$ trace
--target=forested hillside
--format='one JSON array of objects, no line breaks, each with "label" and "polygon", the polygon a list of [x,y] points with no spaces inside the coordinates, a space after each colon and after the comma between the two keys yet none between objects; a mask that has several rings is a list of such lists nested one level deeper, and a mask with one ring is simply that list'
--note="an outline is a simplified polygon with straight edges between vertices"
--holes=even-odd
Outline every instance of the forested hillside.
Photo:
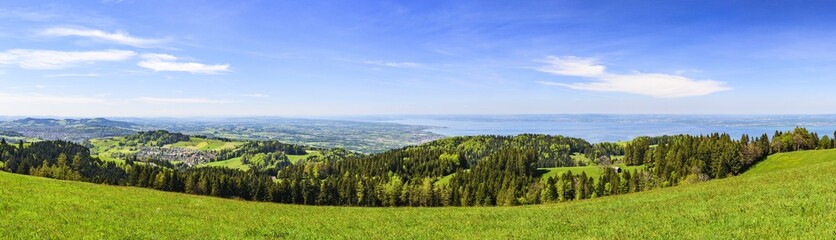
[{"label": "forested hillside", "polygon": [[[163,146],[188,146],[195,149],[207,148],[215,154],[247,161],[252,167],[245,171],[236,169],[212,167],[185,167],[170,160],[150,159],[120,163],[92,158],[89,150],[82,145],[61,141],[43,141],[29,145],[0,143],[0,157],[7,171],[63,179],[79,180],[116,185],[147,187],[161,190],[250,200],[317,205],[366,206],[482,206],[532,204],[570,201],[636,192],[733,176],[741,173],[770,154],[779,152],[834,148],[834,142],[828,137],[819,137],[801,128],[786,133],[777,132],[771,140],[766,135],[756,138],[744,136],[737,140],[719,133],[702,136],[687,135],[637,138],[622,149],[619,144],[590,144],[584,140],[557,136],[540,135],[455,137],[371,155],[358,154],[340,149],[330,149],[293,163],[288,162],[288,154],[304,154],[308,150],[301,146],[270,141],[226,145],[228,139],[217,139],[217,148],[209,148],[209,143],[194,144],[194,137],[163,132],[147,132],[125,139],[141,139],[145,143],[173,142]],[[584,172],[567,171],[557,176],[540,178],[544,171],[541,167],[566,167],[597,163],[604,172],[593,177]],[[643,167],[626,171],[611,165],[613,160]],[[588,161],[580,161],[571,157],[586,153]],[[623,152],[624,158],[615,156]]]}]

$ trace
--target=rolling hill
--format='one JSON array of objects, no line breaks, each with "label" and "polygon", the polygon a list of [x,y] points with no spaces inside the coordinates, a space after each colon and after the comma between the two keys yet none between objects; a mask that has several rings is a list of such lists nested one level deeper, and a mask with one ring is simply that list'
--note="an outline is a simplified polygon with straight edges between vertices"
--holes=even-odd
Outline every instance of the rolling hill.
[{"label": "rolling hill", "polygon": [[28,239],[47,238],[290,238],[298,239],[327,238],[624,238],[686,239],[729,238],[826,239],[836,235],[836,180],[832,177],[836,171],[836,150],[793,152],[771,156],[744,175],[702,183],[574,202],[514,207],[403,208],[317,207],[249,202],[164,192],[138,188],[106,186],[86,183],[62,181],[0,172],[0,209],[0,238]]},{"label": "rolling hill", "polygon": [[139,126],[132,123],[110,120],[102,118],[82,119],[57,119],[35,118],[27,118],[9,121],[0,122],[0,130],[4,130],[17,132],[30,138],[35,138],[45,140],[64,140],[78,142],[83,142],[93,138],[109,137],[126,135],[135,133]]}]

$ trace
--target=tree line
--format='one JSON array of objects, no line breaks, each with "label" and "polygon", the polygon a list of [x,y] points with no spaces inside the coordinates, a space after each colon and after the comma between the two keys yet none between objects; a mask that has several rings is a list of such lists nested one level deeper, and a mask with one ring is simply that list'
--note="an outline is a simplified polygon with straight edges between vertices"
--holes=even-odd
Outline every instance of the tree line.
[{"label": "tree line", "polygon": [[137,146],[137,144],[144,146],[152,146],[161,147],[168,144],[173,144],[182,141],[190,141],[190,136],[180,133],[171,133],[165,130],[159,130],[153,131],[139,132],[135,134],[129,135],[125,137],[125,142],[127,146]]},{"label": "tree line", "polygon": [[[278,169],[268,170],[257,168],[246,171],[223,168],[182,168],[163,163],[130,161],[122,165],[90,157],[88,148],[71,142],[57,141],[34,142],[29,145],[0,142],[0,161],[5,162],[5,170],[17,173],[106,184],[151,188],[160,190],[249,200],[312,205],[363,206],[485,206],[530,204],[569,201],[635,192],[738,175],[772,153],[791,151],[835,148],[836,142],[829,135],[821,137],[802,128],[787,132],[778,132],[770,138],[765,134],[758,137],[743,136],[733,140],[730,135],[718,133],[697,136],[685,135],[637,138],[622,148],[617,144],[590,144],[582,140],[564,137],[528,134],[516,136],[484,136],[454,137],[371,155],[358,154],[342,149],[323,150],[321,155]],[[602,166],[604,174],[597,178],[590,177],[586,172],[575,173],[569,172],[542,180],[541,164],[573,164],[558,157],[564,153],[583,153],[593,157],[623,152],[625,164],[645,166],[637,170],[619,173],[611,166]],[[275,152],[287,146],[276,143],[268,142],[252,146],[244,153],[251,162],[278,164],[285,158]],[[259,149],[268,152],[251,154]]]}]

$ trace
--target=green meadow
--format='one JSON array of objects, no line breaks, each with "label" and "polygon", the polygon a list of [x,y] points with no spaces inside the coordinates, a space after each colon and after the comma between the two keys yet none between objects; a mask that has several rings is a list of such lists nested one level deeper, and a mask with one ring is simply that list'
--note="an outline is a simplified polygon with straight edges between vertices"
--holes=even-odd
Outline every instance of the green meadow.
[{"label": "green meadow", "polygon": [[829,150],[806,151],[782,153],[774,154],[768,157],[768,161],[764,161],[755,165],[743,174],[749,175],[752,174],[758,174],[800,167],[814,164],[823,163],[836,160],[836,149],[827,149]]},{"label": "green meadow", "polygon": [[[198,167],[225,167],[235,169],[239,169],[245,171],[249,170],[252,167],[248,164],[244,164],[242,161],[242,157],[238,157],[234,158],[220,161],[216,161],[202,164],[198,165]],[[306,159],[311,156],[321,155],[319,151],[307,150],[308,154],[304,155],[287,155],[288,159],[291,163],[295,164],[301,160]]]},{"label": "green meadow", "polygon": [[301,155],[286,155],[288,156],[288,160],[292,163],[295,164],[301,160],[307,159],[308,157],[313,156],[321,156],[321,153],[318,151],[311,150],[307,150],[307,153],[309,154]]},{"label": "green meadow", "polygon": [[212,139],[207,139],[194,137],[190,137],[190,141],[182,141],[175,143],[162,146],[168,148],[184,148],[196,150],[207,151],[215,151],[225,149],[234,149],[239,146],[245,143],[241,142],[226,142],[218,140]]},{"label": "green meadow", "polygon": [[250,165],[244,164],[242,161],[242,157],[238,157],[230,159],[219,161],[211,162],[199,165],[197,166],[200,167],[223,167],[235,169],[239,169],[245,171],[249,170],[250,169]]},{"label": "green meadow", "polygon": [[52,239],[57,238],[128,239],[195,239],[212,238],[235,239],[272,239],[279,238],[302,239],[335,238],[368,239],[394,238],[419,239],[471,238],[482,239],[534,238],[661,239],[832,239],[836,234],[836,177],[836,150],[776,154],[740,176],[689,185],[573,202],[514,207],[398,208],[322,207],[249,202],[165,192],[139,188],[110,186],[56,180],[0,172],[0,239]]},{"label": "green meadow", "polygon": [[[544,180],[550,177],[556,178],[565,173],[571,171],[574,175],[581,174],[583,171],[588,177],[592,177],[597,180],[600,176],[604,174],[604,169],[599,166],[583,166],[579,167],[570,167],[548,168],[541,168],[537,170],[544,171],[546,172],[540,176]],[[638,169],[643,169],[645,166],[627,166],[623,164],[615,164],[612,166],[618,166],[624,171],[629,171],[631,172]]]}]

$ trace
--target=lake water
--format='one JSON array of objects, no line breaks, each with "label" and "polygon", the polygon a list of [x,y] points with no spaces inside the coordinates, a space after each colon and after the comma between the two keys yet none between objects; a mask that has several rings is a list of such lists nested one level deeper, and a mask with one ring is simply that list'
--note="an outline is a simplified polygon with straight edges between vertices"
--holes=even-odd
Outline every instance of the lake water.
[{"label": "lake water", "polygon": [[534,133],[560,135],[583,138],[591,142],[616,141],[629,140],[638,136],[651,136],[681,134],[707,134],[715,132],[726,132],[736,138],[744,134],[759,136],[765,132],[771,136],[776,130],[785,131],[791,130],[797,126],[805,127],[809,130],[821,134],[833,135],[836,128],[836,115],[477,115],[460,116],[456,115],[358,117],[350,120],[398,123],[403,124],[433,126],[429,131],[448,136],[479,135],[514,135],[524,133]]}]

